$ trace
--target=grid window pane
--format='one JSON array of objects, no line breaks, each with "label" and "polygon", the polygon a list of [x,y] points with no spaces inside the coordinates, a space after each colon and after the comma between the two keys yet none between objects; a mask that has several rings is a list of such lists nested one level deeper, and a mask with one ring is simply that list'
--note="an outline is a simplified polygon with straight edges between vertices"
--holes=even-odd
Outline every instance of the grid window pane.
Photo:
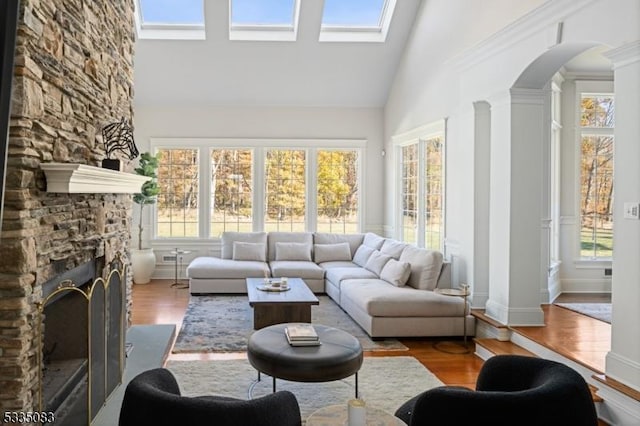
[{"label": "grid window pane", "polygon": [[285,150],[271,149],[266,151],[265,164],[265,203],[264,226],[265,231],[304,231],[306,220],[305,214],[306,202],[306,185],[305,174],[306,156],[304,150]]},{"label": "grid window pane", "polygon": [[425,225],[424,229],[425,247],[434,250],[442,250],[442,246],[444,233],[443,207],[443,183],[444,179],[443,170],[443,146],[441,137],[426,140],[425,147]]},{"label": "grid window pane", "polygon": [[318,151],[317,160],[317,232],[346,233],[358,233],[358,185],[357,166],[358,158],[357,151]]},{"label": "grid window pane", "polygon": [[581,97],[581,127],[609,128],[613,128],[615,123],[614,119],[615,115],[614,100],[612,96],[584,94]]},{"label": "grid window pane", "polygon": [[198,177],[198,153],[196,149],[159,149],[159,169],[158,184],[160,188],[160,194],[158,198],[157,237],[198,237],[198,190],[199,186]]},{"label": "grid window pane", "polygon": [[613,202],[613,153],[614,141],[612,136],[583,135],[581,146],[581,227],[580,246],[581,256],[590,257],[611,257],[613,249],[613,216],[612,212]]},{"label": "grid window pane", "polygon": [[215,237],[219,236],[225,231],[251,231],[253,220],[252,210],[253,206],[253,184],[252,173],[253,151],[248,149],[214,149],[211,154],[211,169],[212,173],[211,180],[211,221],[210,234]]},{"label": "grid window pane", "polygon": [[402,236],[404,242],[417,244],[417,223],[418,201],[417,193],[418,187],[418,177],[417,173],[418,167],[418,144],[411,144],[413,145],[403,146],[401,150],[402,166],[402,192],[401,196],[402,200]]}]

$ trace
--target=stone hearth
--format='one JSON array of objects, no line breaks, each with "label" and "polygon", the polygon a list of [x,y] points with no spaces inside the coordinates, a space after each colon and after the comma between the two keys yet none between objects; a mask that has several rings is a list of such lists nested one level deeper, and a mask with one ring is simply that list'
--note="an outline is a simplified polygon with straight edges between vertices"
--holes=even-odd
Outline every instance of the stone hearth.
[{"label": "stone hearth", "polygon": [[[118,252],[128,255],[133,198],[128,194],[54,194],[46,192],[46,179],[39,165],[50,162],[71,163],[99,166],[104,154],[100,131],[104,125],[117,121],[123,116],[132,119],[134,26],[133,0],[113,2],[109,0],[21,0],[12,101],[4,210],[0,249],[0,406],[3,411],[30,411],[38,408],[37,329],[37,304],[43,297],[42,285],[53,277],[99,257],[108,265]],[[127,277],[127,301],[131,286],[131,278]],[[96,274],[107,278],[104,268]],[[126,171],[132,171],[133,165],[128,163]]]}]

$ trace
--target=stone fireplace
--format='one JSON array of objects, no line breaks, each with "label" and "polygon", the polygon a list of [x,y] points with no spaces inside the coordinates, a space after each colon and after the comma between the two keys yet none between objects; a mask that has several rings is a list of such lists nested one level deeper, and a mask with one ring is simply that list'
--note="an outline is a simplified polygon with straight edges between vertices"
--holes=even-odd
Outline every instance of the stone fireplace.
[{"label": "stone fireplace", "polygon": [[[132,119],[134,26],[133,0],[113,2],[109,0],[22,0],[20,8],[10,126],[3,222],[0,244],[0,405],[3,411],[32,411],[38,409],[39,371],[39,305],[49,292],[48,283],[86,264],[93,264],[95,277],[107,278],[108,266],[120,252],[124,255],[123,263],[128,264],[132,207],[132,195],[89,191],[82,193],[47,193],[47,183],[41,164],[55,162],[98,166],[104,155],[100,131],[107,124],[119,121],[122,116]],[[121,294],[127,315],[130,301],[131,277],[125,276],[125,291]],[[61,354],[60,343],[54,347],[49,341],[44,343],[46,355],[53,359]],[[46,312],[50,318],[61,317],[63,321],[54,327],[64,327],[65,310],[58,313]],[[132,171],[134,165],[126,164],[126,171]]]}]

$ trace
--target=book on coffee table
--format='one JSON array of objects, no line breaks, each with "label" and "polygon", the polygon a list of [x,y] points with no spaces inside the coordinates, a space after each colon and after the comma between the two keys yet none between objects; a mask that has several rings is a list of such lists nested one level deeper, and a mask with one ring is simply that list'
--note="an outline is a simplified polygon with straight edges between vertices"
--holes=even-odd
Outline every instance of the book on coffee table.
[{"label": "book on coffee table", "polygon": [[285,327],[285,334],[289,343],[293,346],[315,346],[320,344],[319,338],[315,330],[312,325],[308,324],[298,324]]}]

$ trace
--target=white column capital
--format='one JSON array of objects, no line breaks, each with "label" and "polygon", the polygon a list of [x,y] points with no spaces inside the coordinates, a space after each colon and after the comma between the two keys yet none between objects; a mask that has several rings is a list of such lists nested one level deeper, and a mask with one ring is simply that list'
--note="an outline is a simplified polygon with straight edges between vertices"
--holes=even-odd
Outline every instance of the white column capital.
[{"label": "white column capital", "polygon": [[518,104],[543,105],[545,98],[545,91],[538,89],[520,88],[514,87],[510,89],[511,103],[514,104]]},{"label": "white column capital", "polygon": [[625,44],[604,53],[604,56],[608,58],[612,61],[614,70],[640,61],[640,40],[638,40],[633,42]]}]

